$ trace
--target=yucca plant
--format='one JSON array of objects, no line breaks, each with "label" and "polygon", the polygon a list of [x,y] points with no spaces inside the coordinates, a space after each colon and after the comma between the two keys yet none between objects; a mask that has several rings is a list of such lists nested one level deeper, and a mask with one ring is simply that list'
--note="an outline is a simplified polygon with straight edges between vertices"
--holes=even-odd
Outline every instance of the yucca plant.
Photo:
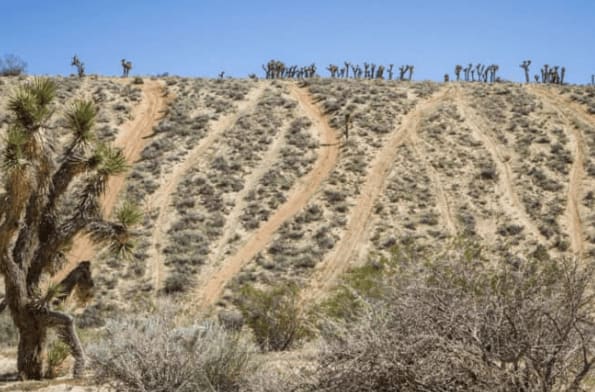
[{"label": "yucca plant", "polygon": [[[65,115],[65,125],[71,132],[71,137],[64,149],[56,148],[57,136],[46,127],[52,114],[56,85],[51,79],[37,78],[20,86],[9,100],[8,108],[11,115],[10,127],[6,133],[2,160],[3,192],[0,191],[0,271],[4,276],[6,291],[5,303],[19,332],[17,367],[21,379],[41,379],[44,375],[44,354],[49,330],[55,330],[75,360],[73,374],[78,377],[82,374],[85,362],[83,350],[75,330],[74,321],[70,315],[53,308],[51,299],[59,295],[60,286],[53,287],[44,297],[40,286],[59,271],[65,260],[65,254],[77,234],[89,234],[93,242],[112,244],[119,251],[129,250],[131,241],[130,227],[140,220],[138,212],[128,202],[117,213],[118,221],[111,222],[103,218],[99,202],[110,176],[122,173],[128,167],[122,151],[97,141],[94,129],[96,110],[92,102],[76,100]],[[89,274],[75,274],[70,277],[84,276],[89,280]],[[68,290],[72,290],[73,282],[68,281]]]}]

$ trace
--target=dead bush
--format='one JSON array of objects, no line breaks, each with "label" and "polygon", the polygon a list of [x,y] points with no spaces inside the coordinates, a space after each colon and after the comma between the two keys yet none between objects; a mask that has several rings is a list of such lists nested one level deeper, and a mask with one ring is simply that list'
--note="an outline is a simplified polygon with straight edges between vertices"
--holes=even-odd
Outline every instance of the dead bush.
[{"label": "dead bush", "polygon": [[513,263],[484,261],[479,247],[464,245],[450,249],[425,261],[423,257],[415,259],[396,256],[392,261],[395,273],[377,274],[372,286],[377,296],[367,296],[365,291],[355,289],[349,292],[352,300],[358,302],[358,318],[328,326],[325,330],[326,345],[319,361],[318,380],[311,390],[324,391],[583,391],[595,361],[593,352],[595,332],[593,316],[593,268],[575,260],[544,260],[530,259]]},{"label": "dead bush", "polygon": [[181,328],[174,323],[175,318],[171,310],[158,315],[132,316],[118,320],[112,320],[107,323],[104,338],[89,349],[89,354],[98,384],[107,385],[117,390],[124,390],[132,392],[171,391],[185,392],[210,391],[239,391],[244,379],[255,369],[254,355],[255,347],[237,333],[226,331],[216,323],[196,324]]}]

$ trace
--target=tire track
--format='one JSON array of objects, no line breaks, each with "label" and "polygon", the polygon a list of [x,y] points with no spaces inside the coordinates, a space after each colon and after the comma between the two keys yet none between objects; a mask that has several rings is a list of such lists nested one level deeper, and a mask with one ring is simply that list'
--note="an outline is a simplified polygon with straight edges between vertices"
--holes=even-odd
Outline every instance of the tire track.
[{"label": "tire track", "polygon": [[456,222],[453,216],[447,194],[441,181],[438,172],[431,163],[430,164],[426,158],[427,154],[420,145],[422,143],[419,139],[417,133],[410,131],[409,134],[409,143],[418,159],[428,171],[432,186],[436,195],[437,208],[451,236],[456,236],[458,231]]},{"label": "tire track", "polygon": [[209,149],[228,128],[232,127],[244,114],[254,110],[267,85],[262,82],[257,88],[249,92],[244,100],[238,104],[237,110],[232,113],[219,119],[211,125],[209,133],[187,154],[186,158],[175,166],[161,185],[150,197],[145,206],[146,211],[158,209],[158,213],[154,223],[154,228],[150,237],[151,241],[147,257],[153,262],[150,271],[154,294],[157,294],[164,276],[164,254],[157,249],[165,242],[170,224],[168,224],[171,200],[179,183],[187,172],[205,157]]},{"label": "tire track", "polygon": [[499,174],[498,179],[498,186],[502,207],[510,213],[538,240],[544,244],[546,241],[536,225],[530,217],[518,197],[513,180],[513,175],[510,166],[502,156],[496,142],[482,130],[488,128],[485,122],[466,101],[461,91],[461,86],[455,86],[454,103],[457,109],[462,115],[464,122],[471,130],[473,134],[482,144],[486,148],[497,168]]},{"label": "tire track", "polygon": [[407,141],[410,132],[418,128],[423,113],[427,111],[447,96],[450,89],[432,95],[427,99],[417,104],[415,108],[403,117],[400,125],[396,127],[392,134],[385,143],[384,147],[378,152],[370,167],[365,183],[361,189],[360,195],[355,204],[351,209],[351,215],[343,235],[339,241],[323,261],[319,263],[310,280],[308,286],[303,289],[302,302],[306,303],[310,300],[314,300],[322,294],[330,289],[339,276],[351,266],[351,259],[365,234],[369,230],[372,219],[370,219],[374,204],[384,188],[385,181],[388,176],[399,146]]},{"label": "tire track", "polygon": [[[139,159],[141,153],[148,141],[147,137],[151,135],[155,124],[161,119],[166,108],[167,102],[163,96],[163,83],[147,79],[141,88],[144,96],[140,104],[135,107],[132,121],[123,124],[113,144],[116,147],[122,149],[127,162],[131,164]],[[87,235],[77,235],[73,242],[73,246],[67,256],[68,263],[61,272],[54,277],[58,281],[64,277],[82,260],[92,259],[97,252],[94,245]],[[126,174],[110,177],[106,187],[106,191],[100,199],[104,217],[110,217],[119,195],[125,184]]]},{"label": "tire track", "polygon": [[[569,105],[546,88],[540,88],[536,86],[531,86],[529,90],[551,110],[556,113],[561,118],[565,125],[566,130],[571,132],[573,143],[573,160],[570,171],[568,183],[566,214],[568,234],[571,240],[571,247],[573,252],[580,257],[584,254],[584,234],[582,220],[580,215],[579,202],[581,195],[581,184],[585,175],[585,153],[584,149],[585,143],[582,133],[570,120],[566,111],[560,108]],[[581,114],[573,113],[574,116],[583,117]]]},{"label": "tire track", "polygon": [[246,242],[236,253],[226,260],[220,268],[205,279],[206,284],[195,291],[191,302],[201,310],[205,310],[214,304],[220,297],[227,283],[241,271],[244,266],[248,263],[262,250],[267,246],[281,225],[290,219],[303,208],[317,191],[324,180],[328,177],[335,166],[339,155],[339,145],[335,131],[330,126],[327,119],[316,106],[308,93],[295,85],[288,85],[291,95],[299,102],[299,107],[319,132],[320,150],[316,161],[310,172],[300,178],[292,188],[285,202],[255,231],[251,235]]}]

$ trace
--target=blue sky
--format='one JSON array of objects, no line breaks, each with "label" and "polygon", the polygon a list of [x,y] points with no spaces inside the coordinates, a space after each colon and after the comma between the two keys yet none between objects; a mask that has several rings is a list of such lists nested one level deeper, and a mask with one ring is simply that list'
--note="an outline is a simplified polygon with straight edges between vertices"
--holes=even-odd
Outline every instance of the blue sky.
[{"label": "blue sky", "polygon": [[366,0],[320,1],[306,0],[251,1],[149,0],[0,0],[0,54],[13,53],[27,61],[29,72],[35,74],[68,74],[75,71],[70,67],[70,59],[76,52],[86,65],[88,73],[115,75],[121,72],[119,61],[124,57],[134,62],[133,74],[153,74],[167,72],[180,75],[213,77],[223,69],[229,75],[244,77],[253,72],[262,74],[260,65],[273,58],[294,64],[316,63],[321,71],[330,63],[340,64],[344,61],[407,64],[415,64],[414,79],[441,79],[445,72],[451,73],[456,63],[499,63],[502,77],[521,81],[524,75],[518,66],[524,58],[533,60],[532,74],[544,63],[566,65],[568,82],[586,83],[595,72],[595,0],[534,0],[414,1]]}]

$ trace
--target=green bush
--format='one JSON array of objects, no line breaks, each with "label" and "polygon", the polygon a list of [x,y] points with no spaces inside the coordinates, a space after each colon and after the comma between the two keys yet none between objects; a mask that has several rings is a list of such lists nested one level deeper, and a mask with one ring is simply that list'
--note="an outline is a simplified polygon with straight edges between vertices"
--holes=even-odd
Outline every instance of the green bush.
[{"label": "green bush", "polygon": [[61,376],[61,374],[67,370],[60,367],[65,363],[64,362],[69,355],[70,354],[70,350],[68,346],[60,340],[56,339],[51,342],[48,347],[47,352],[47,377],[51,379]]},{"label": "green bush", "polygon": [[257,343],[263,351],[283,351],[292,348],[296,343],[310,335],[311,330],[308,326],[308,322],[299,303],[299,289],[293,284],[282,284],[267,290],[258,289],[250,285],[244,285],[241,289],[237,304],[244,317],[245,322],[252,330]]}]

